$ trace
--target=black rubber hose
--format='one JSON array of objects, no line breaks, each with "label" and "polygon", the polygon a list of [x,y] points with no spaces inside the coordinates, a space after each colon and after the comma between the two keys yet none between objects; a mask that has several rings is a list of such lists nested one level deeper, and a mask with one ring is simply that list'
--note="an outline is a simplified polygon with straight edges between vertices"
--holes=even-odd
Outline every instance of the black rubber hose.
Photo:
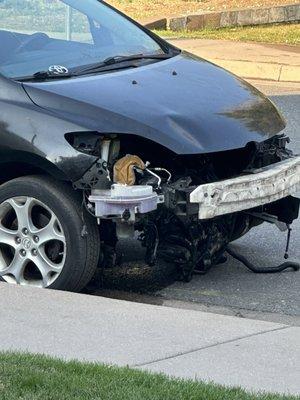
[{"label": "black rubber hose", "polygon": [[230,246],[227,246],[226,250],[228,254],[245,265],[248,269],[255,273],[278,273],[283,271],[289,268],[291,268],[295,271],[299,271],[300,267],[300,264],[296,262],[288,261],[285,262],[280,265],[273,267],[257,267],[253,265],[250,261],[240,254]]}]

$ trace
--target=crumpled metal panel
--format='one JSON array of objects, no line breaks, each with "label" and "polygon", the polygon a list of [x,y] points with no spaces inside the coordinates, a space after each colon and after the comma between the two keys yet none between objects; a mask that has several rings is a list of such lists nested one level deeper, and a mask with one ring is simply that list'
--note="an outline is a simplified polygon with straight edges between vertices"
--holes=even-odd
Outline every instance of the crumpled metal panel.
[{"label": "crumpled metal panel", "polygon": [[217,216],[236,212],[249,209],[273,202],[296,193],[300,188],[300,155],[261,169],[254,173],[218,182],[202,185],[196,188],[190,195],[190,203],[199,203],[199,219],[210,219]]}]

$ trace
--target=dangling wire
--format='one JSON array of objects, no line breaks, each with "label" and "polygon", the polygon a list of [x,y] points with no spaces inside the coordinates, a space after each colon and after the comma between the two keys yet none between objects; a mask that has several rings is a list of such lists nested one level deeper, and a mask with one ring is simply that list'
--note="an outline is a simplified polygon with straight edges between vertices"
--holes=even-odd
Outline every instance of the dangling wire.
[{"label": "dangling wire", "polygon": [[284,259],[288,259],[289,257],[289,250],[291,235],[292,229],[290,225],[288,225],[287,241],[286,248],[285,252]]}]

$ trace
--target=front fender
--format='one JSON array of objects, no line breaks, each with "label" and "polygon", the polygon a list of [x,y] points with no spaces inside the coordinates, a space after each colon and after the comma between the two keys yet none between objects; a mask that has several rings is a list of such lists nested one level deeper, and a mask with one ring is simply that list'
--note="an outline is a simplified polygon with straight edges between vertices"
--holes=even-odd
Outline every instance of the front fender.
[{"label": "front fender", "polygon": [[65,138],[66,132],[72,132],[83,131],[82,127],[70,122],[62,120],[49,111],[37,106],[32,102],[23,89],[21,84],[14,82],[5,82],[3,86],[1,80],[0,103],[0,163],[5,163],[13,161],[22,162],[32,164],[41,169],[46,170],[58,176],[74,182],[79,179],[90,167],[97,159],[97,157],[79,152],[70,145]]}]

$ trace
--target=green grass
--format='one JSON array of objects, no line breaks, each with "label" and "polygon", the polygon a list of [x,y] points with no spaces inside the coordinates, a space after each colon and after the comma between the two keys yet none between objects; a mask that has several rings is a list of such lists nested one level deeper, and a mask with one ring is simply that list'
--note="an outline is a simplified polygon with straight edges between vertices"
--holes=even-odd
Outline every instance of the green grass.
[{"label": "green grass", "polygon": [[211,39],[217,39],[239,41],[249,41],[269,43],[275,43],[296,45],[300,45],[300,24],[279,24],[275,25],[267,25],[243,27],[212,29],[207,29],[189,32],[185,31],[176,32],[172,31],[155,31],[161,36],[168,38],[188,38]]},{"label": "green grass", "polygon": [[263,394],[259,396],[248,394],[240,389],[230,389],[219,386],[191,381],[169,379],[162,375],[155,375],[126,368],[120,368],[77,362],[65,362],[42,356],[7,353],[0,353],[0,400],[119,400],[259,400],[297,399],[296,397],[271,395]]}]

